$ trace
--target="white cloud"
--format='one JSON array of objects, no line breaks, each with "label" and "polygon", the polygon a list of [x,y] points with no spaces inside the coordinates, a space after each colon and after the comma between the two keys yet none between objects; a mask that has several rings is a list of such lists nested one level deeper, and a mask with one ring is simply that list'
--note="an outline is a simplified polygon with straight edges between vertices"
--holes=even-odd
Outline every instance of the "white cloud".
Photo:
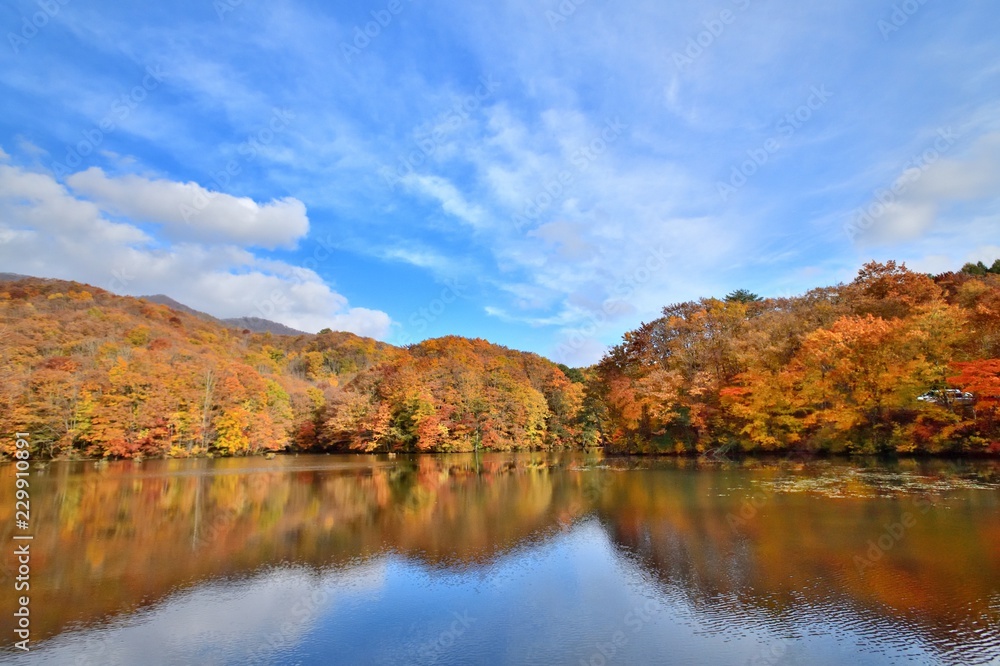
[{"label": "white cloud", "polygon": [[0,161],[6,161],[10,158],[9,154],[5,152],[1,145],[0,148]]},{"label": "white cloud", "polygon": [[[963,154],[952,157],[942,156],[931,159],[921,156],[906,168],[894,182],[892,188],[881,188],[875,193],[888,201],[883,208],[874,202],[867,207],[870,217],[865,219],[859,240],[864,244],[891,244],[920,238],[936,231],[948,218],[949,211],[957,204],[992,199],[1000,189],[1000,132],[986,132],[971,141]],[[939,154],[936,150],[925,154],[932,157]]]},{"label": "white cloud", "polygon": [[529,232],[529,236],[536,237],[552,245],[557,256],[570,260],[577,260],[589,257],[594,254],[595,248],[589,243],[583,240],[581,230],[577,225],[561,220],[543,224]]},{"label": "white cloud", "polygon": [[557,363],[562,363],[572,367],[583,367],[593,364],[602,357],[609,347],[593,336],[578,332],[569,331],[563,333],[554,349],[550,353],[550,358]]},{"label": "white cloud", "polygon": [[865,243],[893,243],[920,237],[934,226],[938,213],[938,205],[932,201],[905,201],[893,202],[886,206],[883,214],[873,227],[870,233],[864,235]]},{"label": "white cloud", "polygon": [[96,249],[105,246],[124,246],[151,241],[150,237],[134,226],[111,222],[102,217],[97,206],[90,202],[82,201],[73,197],[49,175],[30,172],[17,167],[0,165],[0,203],[3,213],[0,223],[9,230],[21,230],[44,241],[47,237],[57,246],[71,238],[86,236],[90,238],[88,244]]},{"label": "white cloud", "polygon": [[385,339],[388,335],[392,322],[389,316],[384,312],[362,308],[350,308],[347,312],[334,315],[326,325],[335,330],[351,331],[359,335],[379,339]]},{"label": "white cloud", "polygon": [[945,254],[930,255],[911,261],[905,262],[909,269],[916,272],[932,274],[937,274],[955,270],[956,268],[955,258]]},{"label": "white cloud", "polygon": [[132,175],[111,178],[99,168],[93,167],[67,177],[67,182],[74,191],[94,201],[105,211],[137,221],[161,224],[165,235],[174,240],[190,240],[206,242],[226,242],[267,248],[294,247],[296,241],[308,233],[309,225],[304,204],[296,199],[286,198],[261,205],[251,199],[210,191],[193,182],[183,183],[160,179],[154,180]]},{"label": "white cloud", "polygon": [[391,261],[397,261],[409,264],[417,267],[429,269],[440,275],[453,274],[456,270],[456,262],[450,258],[435,251],[425,248],[401,247],[390,247],[383,250],[380,254],[381,258]]},{"label": "white cloud", "polygon": [[15,137],[16,139],[18,148],[23,154],[28,155],[34,158],[40,158],[45,155],[47,155],[47,151],[28,139],[22,135],[19,135]]},{"label": "white cloud", "polygon": [[[140,179],[119,181],[93,172],[85,179],[69,179],[99,194],[100,204],[78,198],[49,175],[0,164],[0,262],[6,271],[85,282],[118,293],[136,295],[164,293],[183,303],[219,317],[260,316],[312,333],[326,327],[378,338],[386,338],[392,323],[386,312],[349,306],[346,298],[330,289],[314,271],[287,263],[259,257],[242,246],[259,244],[268,232],[259,226],[253,234],[233,230],[228,243],[204,244],[189,239],[170,243],[154,237],[131,223],[109,221],[101,207],[113,203],[116,215],[154,215],[172,202],[170,194],[184,191],[184,184]],[[124,190],[129,183],[158,201],[146,204]],[[252,218],[256,225],[263,219],[279,224],[267,207],[251,202],[261,213]],[[300,230],[309,227],[302,211],[302,222],[293,217]],[[300,232],[284,232],[290,240]]]},{"label": "white cloud", "polygon": [[443,177],[410,174],[403,179],[403,183],[409,188],[438,201],[444,211],[454,216],[473,227],[478,227],[483,224],[484,216],[483,210],[479,207],[469,203],[459,190],[453,184]]},{"label": "white cloud", "polygon": [[992,244],[982,245],[966,255],[966,261],[975,263],[981,261],[989,266],[998,259],[1000,259],[1000,245]]},{"label": "white cloud", "polygon": [[953,158],[944,158],[930,166],[924,176],[917,183],[914,189],[913,197],[935,200],[955,201],[970,200],[988,196],[994,196],[1000,188],[1000,132],[992,132],[981,136],[972,142],[965,156]]}]

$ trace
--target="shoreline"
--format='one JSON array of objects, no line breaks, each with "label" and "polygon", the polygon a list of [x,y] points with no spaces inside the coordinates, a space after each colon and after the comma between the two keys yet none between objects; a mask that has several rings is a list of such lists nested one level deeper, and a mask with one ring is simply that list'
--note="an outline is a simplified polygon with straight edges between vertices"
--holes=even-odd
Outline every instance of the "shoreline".
[{"label": "shoreline", "polygon": [[[849,461],[869,461],[878,462],[935,460],[952,461],[1000,461],[1000,455],[980,452],[961,453],[940,453],[918,452],[899,454],[840,453],[820,452],[763,452],[745,451],[729,452],[719,455],[709,453],[641,452],[609,452],[603,447],[585,448],[486,450],[472,451],[400,451],[378,452],[342,451],[294,451],[272,452],[244,455],[220,455],[204,454],[184,456],[104,457],[76,457],[32,458],[32,467],[47,466],[52,463],[100,463],[125,462],[141,463],[149,461],[273,459],[304,456],[350,456],[393,459],[397,457],[410,458],[471,455],[479,454],[488,455],[564,454],[571,453],[588,454],[601,453],[604,459],[655,459],[726,463],[738,463],[750,460],[784,462]],[[16,458],[0,455],[0,465],[16,463]]]}]

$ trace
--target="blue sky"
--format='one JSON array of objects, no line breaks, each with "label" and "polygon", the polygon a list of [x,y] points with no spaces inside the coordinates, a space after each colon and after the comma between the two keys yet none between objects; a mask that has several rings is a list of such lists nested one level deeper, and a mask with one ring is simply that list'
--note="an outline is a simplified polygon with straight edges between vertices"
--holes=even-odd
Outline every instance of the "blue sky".
[{"label": "blue sky", "polygon": [[0,10],[0,270],[84,281],[127,295],[163,293],[218,316],[261,315],[310,332],[328,326],[403,344],[450,333],[486,339],[574,365],[591,364],[628,329],[656,317],[665,304],[747,288],[771,297],[850,280],[864,261],[894,259],[933,273],[1000,256],[1000,8],[988,0],[806,3],[777,0],[668,1],[534,0],[469,3],[414,0],[333,3],[236,0],[160,3],[14,0]]}]

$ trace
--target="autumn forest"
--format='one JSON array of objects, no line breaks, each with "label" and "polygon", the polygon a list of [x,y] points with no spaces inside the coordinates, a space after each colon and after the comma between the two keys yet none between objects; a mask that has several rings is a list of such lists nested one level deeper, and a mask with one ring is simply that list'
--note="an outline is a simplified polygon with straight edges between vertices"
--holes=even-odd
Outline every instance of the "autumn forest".
[{"label": "autumn forest", "polygon": [[[444,337],[401,348],[343,332],[288,336],[234,329],[142,299],[123,297],[83,284],[34,278],[0,283],[0,430],[30,432],[37,456],[125,458],[255,454],[286,451],[427,452],[535,450],[603,446],[611,453],[734,454],[746,453],[1000,455],[1000,260],[934,276],[917,273],[893,262],[866,264],[850,284],[816,289],[793,298],[761,298],[745,290],[665,307],[661,317],[630,332],[592,368],[572,368],[477,339]],[[13,438],[4,436],[4,453],[12,454]]]}]

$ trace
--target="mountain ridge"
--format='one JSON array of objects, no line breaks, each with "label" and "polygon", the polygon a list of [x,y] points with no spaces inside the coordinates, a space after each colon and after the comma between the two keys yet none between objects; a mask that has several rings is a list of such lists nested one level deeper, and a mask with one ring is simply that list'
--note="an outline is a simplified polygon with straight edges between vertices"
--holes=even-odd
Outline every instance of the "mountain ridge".
[{"label": "mountain ridge", "polygon": [[305,335],[313,335],[271,320],[253,316],[247,316],[227,318],[219,318],[186,305],[164,294],[156,294],[138,297],[144,300],[162,305],[187,313],[204,320],[219,324],[228,328],[247,330],[254,333],[270,333],[276,335],[286,335],[290,336]]},{"label": "mountain ridge", "polygon": [[[271,320],[253,316],[246,316],[226,318],[220,318],[191,307],[165,294],[143,295],[136,298],[168,307],[216,324],[232,329],[247,330],[253,333],[270,333],[274,335],[296,336],[301,335],[314,335]],[[14,282],[24,280],[64,281],[57,278],[40,277],[8,272],[0,272],[0,282]]]}]

